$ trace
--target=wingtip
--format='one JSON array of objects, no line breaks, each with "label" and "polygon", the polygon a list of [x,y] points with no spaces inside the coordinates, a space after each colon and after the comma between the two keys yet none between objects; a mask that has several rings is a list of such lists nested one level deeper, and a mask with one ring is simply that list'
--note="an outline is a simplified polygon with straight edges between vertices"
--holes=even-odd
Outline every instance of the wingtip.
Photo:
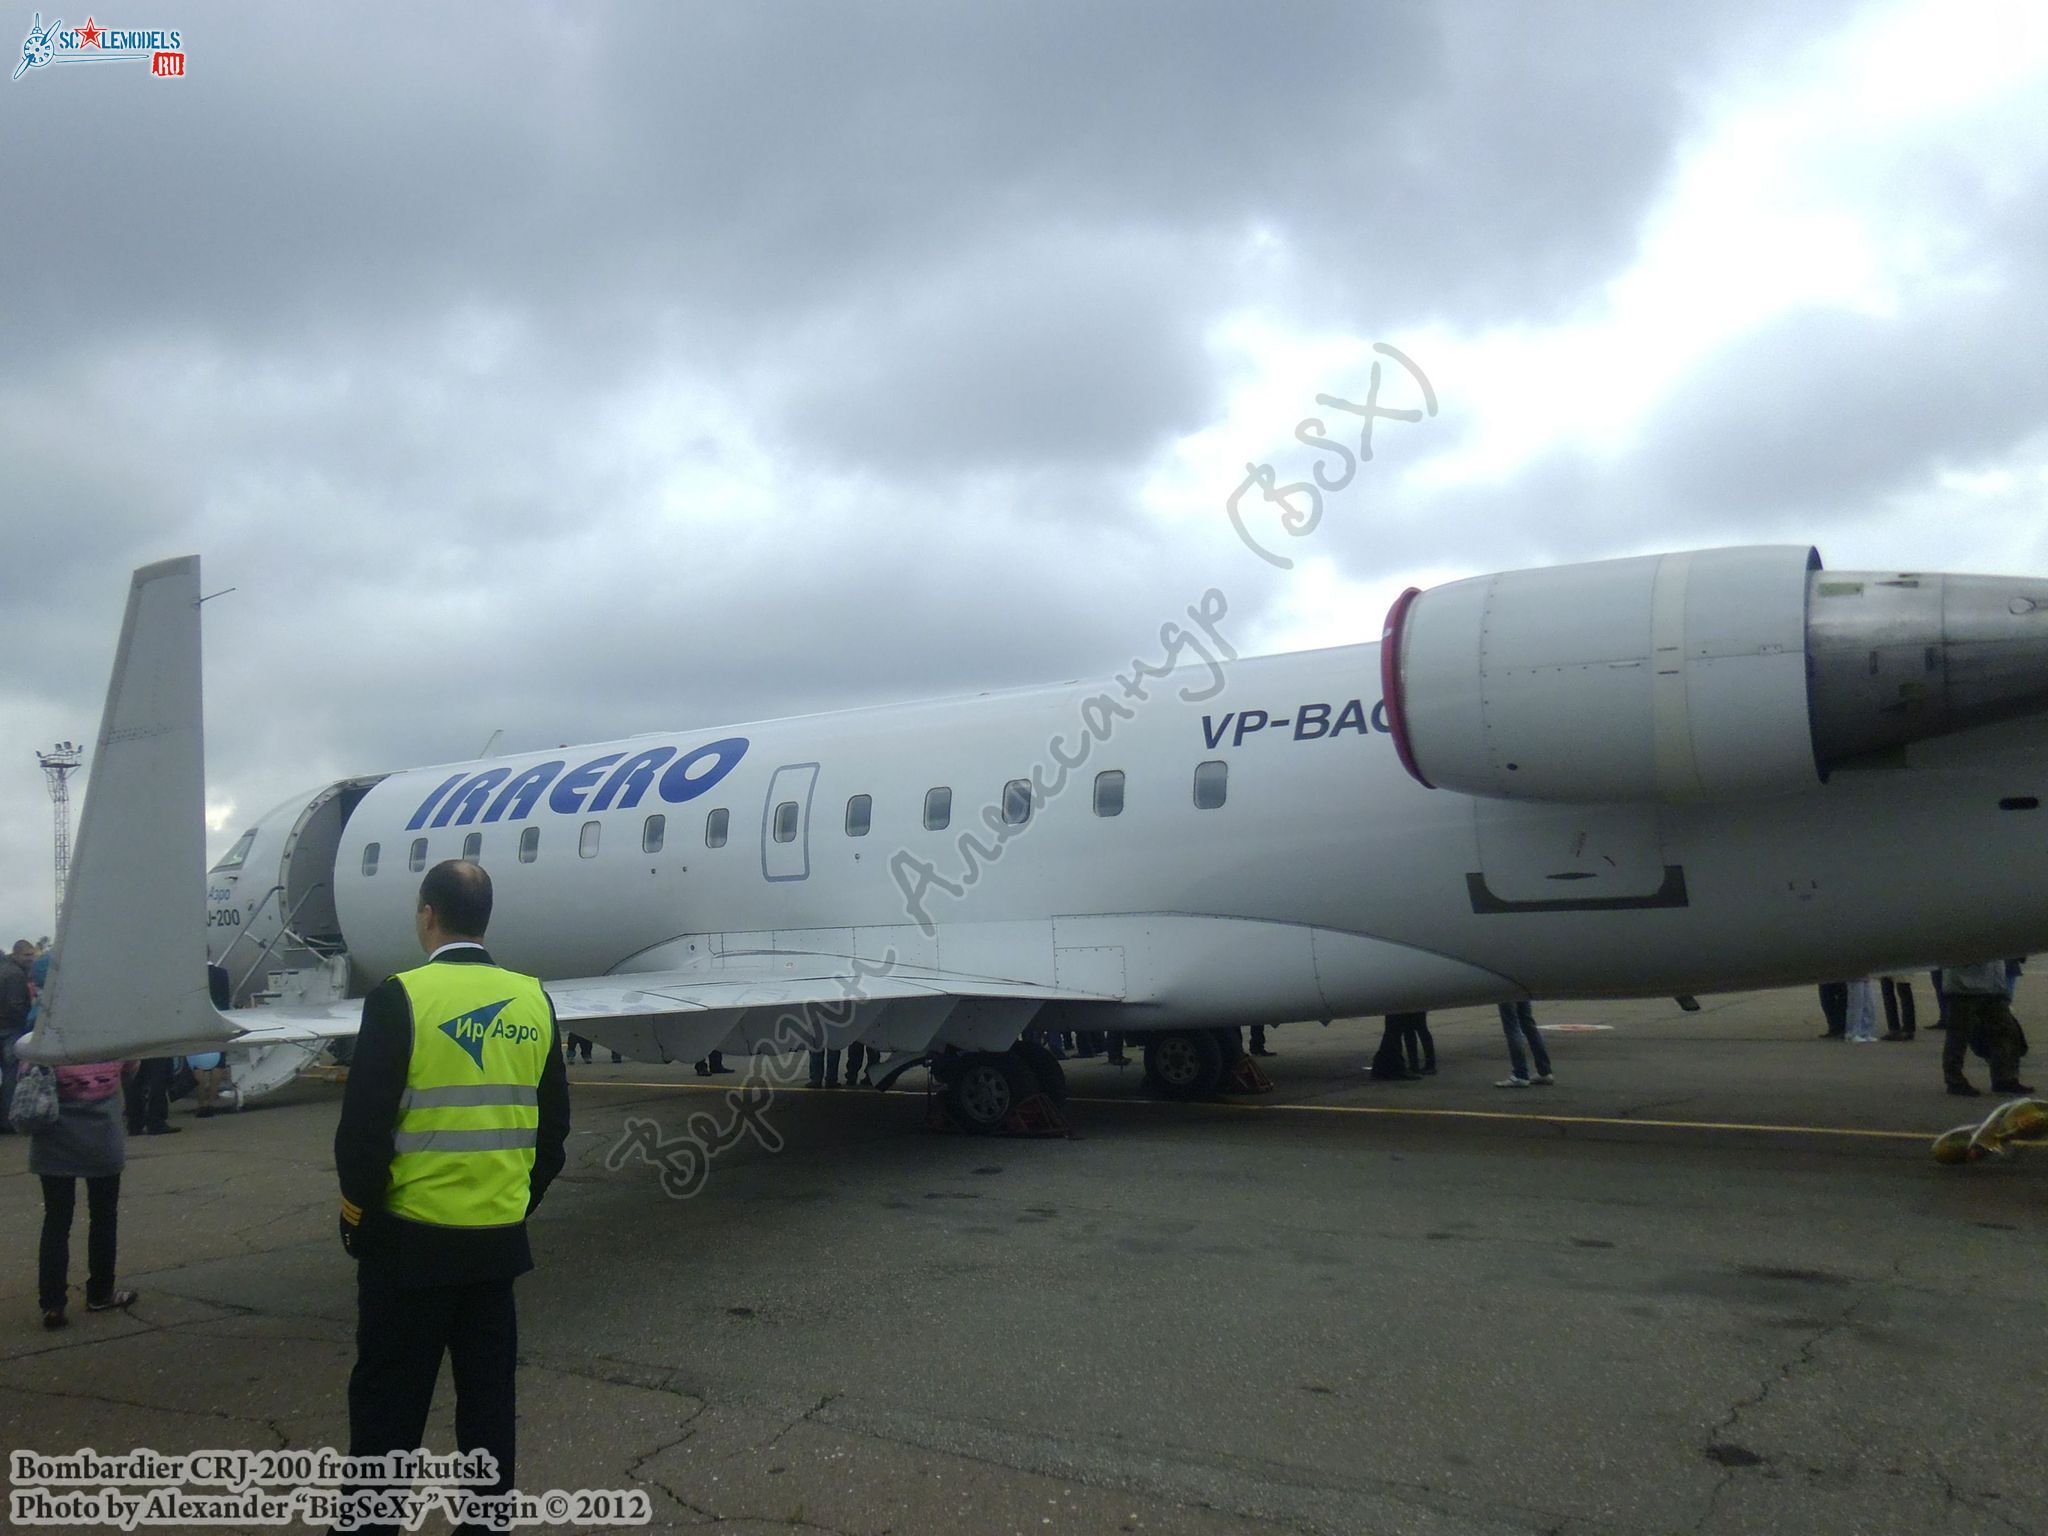
[{"label": "wingtip", "polygon": [[136,568],[133,574],[133,586],[138,587],[168,576],[197,575],[200,567],[200,555],[192,554],[166,559]]}]

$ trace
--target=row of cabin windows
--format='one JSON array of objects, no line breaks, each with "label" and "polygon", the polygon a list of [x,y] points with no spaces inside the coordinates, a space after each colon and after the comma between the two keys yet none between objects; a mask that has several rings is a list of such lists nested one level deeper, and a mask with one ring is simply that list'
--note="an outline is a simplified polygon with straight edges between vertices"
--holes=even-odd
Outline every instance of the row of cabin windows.
[{"label": "row of cabin windows", "polygon": [[[1193,801],[1196,809],[1211,810],[1222,807],[1227,799],[1228,765],[1221,759],[1198,764],[1193,780]],[[1096,817],[1117,817],[1125,806],[1125,773],[1120,770],[1104,770],[1094,779],[1092,807]],[[1015,779],[1004,785],[1000,810],[1003,821],[1013,826],[1028,823],[1035,798],[1030,779]],[[950,826],[953,792],[950,786],[937,786],[926,792],[922,826],[935,832]],[[844,824],[847,836],[867,836],[872,826],[872,796],[858,793],[847,801]],[[778,803],[771,818],[771,837],[782,844],[796,840],[801,809],[795,800]],[[729,836],[729,810],[720,807],[707,813],[704,844],[711,848],[725,847]],[[644,853],[657,853],[665,846],[666,816],[657,814],[645,818],[640,845]],[[598,856],[602,823],[592,819],[580,827],[577,854],[585,859]],[[533,863],[538,855],[540,827],[531,825],[522,830],[517,845],[518,862]],[[428,838],[414,839],[408,852],[408,869],[416,874],[427,868]],[[475,863],[481,857],[482,833],[470,832],[463,841],[461,858]],[[380,857],[380,844],[366,844],[362,861],[363,876],[375,875]]]}]

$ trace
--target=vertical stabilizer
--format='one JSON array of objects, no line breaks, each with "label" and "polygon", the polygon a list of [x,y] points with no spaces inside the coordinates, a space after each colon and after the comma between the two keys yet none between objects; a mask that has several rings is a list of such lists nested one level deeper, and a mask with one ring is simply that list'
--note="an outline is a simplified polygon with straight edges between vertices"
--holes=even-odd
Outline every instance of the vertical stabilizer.
[{"label": "vertical stabilizer", "polygon": [[111,677],[37,1027],[20,1045],[23,1057],[46,1061],[86,1061],[149,1055],[226,1040],[233,1030],[210,1003],[204,945],[204,773],[198,556],[153,564],[135,571]]}]

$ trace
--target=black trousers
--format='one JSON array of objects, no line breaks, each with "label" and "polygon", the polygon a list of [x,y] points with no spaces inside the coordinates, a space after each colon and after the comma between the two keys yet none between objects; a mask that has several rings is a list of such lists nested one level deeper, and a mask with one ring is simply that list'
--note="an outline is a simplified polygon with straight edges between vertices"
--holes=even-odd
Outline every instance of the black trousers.
[{"label": "black trousers", "polygon": [[1436,1065],[1434,1041],[1423,1012],[1386,1014],[1382,1039],[1371,1066],[1372,1075],[1378,1078],[1397,1078]]},{"label": "black trousers", "polygon": [[[73,1177],[43,1175],[41,1181],[45,1211],[40,1240],[38,1278],[40,1307],[47,1312],[64,1308],[68,1289],[69,1236],[74,1217],[77,1180]],[[117,1241],[117,1212],[121,1174],[117,1173],[86,1179],[88,1206],[87,1277],[86,1296],[88,1303],[105,1301],[115,1289]]]},{"label": "black trousers", "polygon": [[1401,1021],[1400,1034],[1401,1045],[1409,1071],[1435,1070],[1437,1063],[1433,1035],[1428,1026],[1426,1012],[1415,1012],[1391,1016]]},{"label": "black trousers", "polygon": [[1886,977],[1881,980],[1881,991],[1888,1032],[1910,1038],[1916,1034],[1917,1012],[1911,983]]},{"label": "black trousers", "polygon": [[1826,1033],[1830,1036],[1845,1036],[1848,1004],[1848,982],[1818,982],[1818,995],[1826,1026]]},{"label": "black trousers", "polygon": [[169,1089],[172,1073],[170,1058],[148,1058],[140,1061],[126,1088],[125,1109],[128,1130],[132,1135],[158,1129],[168,1124]]},{"label": "black trousers", "polygon": [[2017,1082],[2021,1055],[2021,1033],[2003,997],[1953,993],[1947,996],[1949,1031],[1943,1046],[1943,1072],[1946,1083],[1965,1081],[1966,1052],[1980,1040],[1995,1090],[2007,1090]]},{"label": "black trousers", "polygon": [[517,1328],[512,1279],[442,1287],[397,1287],[368,1269],[358,1267],[357,1359],[349,1380],[350,1456],[372,1455],[420,1447],[444,1352],[451,1362],[456,1398],[456,1451],[486,1450],[497,1459],[498,1483],[484,1492],[504,1492],[512,1486],[516,1435],[515,1396]]}]

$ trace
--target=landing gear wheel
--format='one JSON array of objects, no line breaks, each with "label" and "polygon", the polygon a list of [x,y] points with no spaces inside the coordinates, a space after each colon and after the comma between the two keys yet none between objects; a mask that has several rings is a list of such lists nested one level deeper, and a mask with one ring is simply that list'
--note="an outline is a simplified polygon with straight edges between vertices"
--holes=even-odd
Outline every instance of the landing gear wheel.
[{"label": "landing gear wheel", "polygon": [[1041,1092],[1056,1106],[1065,1104],[1067,1096],[1067,1085],[1062,1066],[1047,1047],[1035,1041],[1019,1040],[1010,1049],[1026,1067],[1035,1084],[1037,1091]]},{"label": "landing gear wheel", "polygon": [[1174,1030],[1151,1036],[1145,1046],[1145,1071],[1167,1097],[1178,1100],[1191,1100],[1214,1096],[1224,1077],[1223,1049],[1213,1032],[1206,1030]]},{"label": "landing gear wheel", "polygon": [[1039,1088],[1028,1065],[1009,1052],[973,1052],[952,1065],[946,1086],[948,1110],[962,1129],[971,1134],[988,1135],[1000,1129],[1013,1110]]}]

